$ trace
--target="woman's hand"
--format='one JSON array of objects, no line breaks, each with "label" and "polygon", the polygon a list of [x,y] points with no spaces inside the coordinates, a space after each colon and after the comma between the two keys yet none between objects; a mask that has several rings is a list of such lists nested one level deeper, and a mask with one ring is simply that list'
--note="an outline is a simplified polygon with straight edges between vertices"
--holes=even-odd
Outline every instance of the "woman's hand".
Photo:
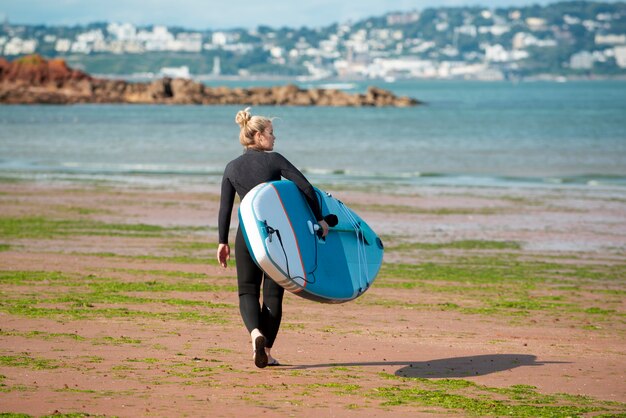
[{"label": "woman's hand", "polygon": [[322,237],[326,237],[326,234],[327,236],[329,230],[329,226],[325,220],[321,220],[317,222],[322,229]]},{"label": "woman's hand", "polygon": [[217,259],[219,263],[223,268],[227,268],[227,262],[230,258],[230,248],[228,244],[219,244],[217,251]]}]

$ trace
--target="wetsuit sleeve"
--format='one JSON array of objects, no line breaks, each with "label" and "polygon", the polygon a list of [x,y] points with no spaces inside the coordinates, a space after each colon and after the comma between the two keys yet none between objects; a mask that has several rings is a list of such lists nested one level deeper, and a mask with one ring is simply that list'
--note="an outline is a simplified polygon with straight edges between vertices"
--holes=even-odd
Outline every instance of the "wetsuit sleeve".
[{"label": "wetsuit sleeve", "polygon": [[228,244],[229,231],[230,227],[231,215],[234,203],[235,189],[227,175],[228,166],[222,179],[220,205],[218,219],[219,243],[222,244]]},{"label": "wetsuit sleeve", "polygon": [[294,182],[303,193],[317,221],[323,220],[322,212],[314,188],[302,173],[282,155],[278,153],[272,153],[276,161],[279,164],[281,172],[281,176]]}]

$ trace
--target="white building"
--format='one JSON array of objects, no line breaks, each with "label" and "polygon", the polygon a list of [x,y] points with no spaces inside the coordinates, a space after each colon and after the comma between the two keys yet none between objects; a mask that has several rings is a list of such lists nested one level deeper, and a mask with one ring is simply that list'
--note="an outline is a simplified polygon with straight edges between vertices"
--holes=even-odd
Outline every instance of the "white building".
[{"label": "white building", "polygon": [[570,68],[578,70],[588,70],[593,68],[594,62],[594,58],[593,54],[587,51],[581,51],[581,52],[574,54],[570,57]]},{"label": "white building", "polygon": [[141,30],[136,37],[138,41],[143,42],[146,51],[165,51],[170,49],[170,45],[175,41],[175,36],[169,32],[166,26],[154,26],[152,31]]},{"label": "white building", "polygon": [[517,32],[514,36],[512,40],[512,45],[513,49],[525,49],[529,44],[529,40],[532,39],[536,39],[535,37],[530,34],[522,32]]},{"label": "white building", "polygon": [[449,27],[449,23],[446,21],[442,21],[444,22],[440,22],[436,23],[435,27],[437,31],[442,32],[447,31]]},{"label": "white building", "polygon": [[238,36],[237,35],[233,33],[225,32],[217,31],[219,32],[214,32],[212,35],[212,44],[219,46],[222,46],[236,42],[238,40]]},{"label": "white building", "polygon": [[574,16],[571,16],[567,14],[566,13],[563,17],[564,22],[569,25],[576,25],[581,23],[581,20],[578,18]]},{"label": "white building", "polygon": [[222,48],[223,50],[232,52],[241,55],[246,54],[251,52],[255,49],[255,45],[250,43],[234,43],[236,44],[232,44],[224,45]]},{"label": "white building", "polygon": [[[144,48],[143,44],[137,41],[126,41],[122,42],[122,47],[124,51],[124,52],[129,53],[140,54],[145,52],[145,48]],[[95,45],[94,43],[94,49],[95,47],[96,43]]]},{"label": "white building", "polygon": [[493,25],[491,26],[483,26],[479,27],[479,33],[483,34],[490,33],[493,35],[498,37],[510,31],[510,26],[506,25]]},{"label": "white building", "polygon": [[335,70],[339,76],[351,76],[358,75],[362,76],[368,74],[368,68],[366,64],[362,63],[353,62],[349,60],[338,59],[334,61],[334,66]]},{"label": "white building", "polygon": [[73,53],[86,54],[90,54],[93,49],[91,44],[86,42],[78,42],[78,41],[72,43],[70,50]]},{"label": "white building", "polygon": [[520,60],[528,58],[529,54],[526,50],[514,50],[510,51],[505,49],[502,45],[498,44],[493,45],[484,45],[485,57],[486,61],[493,62],[508,62]]},{"label": "white building", "polygon": [[62,53],[65,53],[69,51],[73,42],[69,39],[61,38],[56,41],[55,47],[55,51]]},{"label": "white building", "polygon": [[525,21],[530,30],[535,31],[545,30],[547,25],[547,24],[546,20],[542,18],[532,17],[527,17]]},{"label": "white building", "polygon": [[304,51],[310,48],[311,46],[306,40],[304,37],[300,37],[298,41],[295,43],[295,47],[298,51],[302,53]]},{"label": "white building", "polygon": [[477,27],[474,25],[468,25],[470,24],[461,26],[455,28],[455,33],[464,35],[472,37],[476,37],[478,32]]},{"label": "white building", "polygon": [[617,46],[613,48],[614,54],[615,59],[617,64],[620,68],[626,68],[626,46]]},{"label": "white building", "polygon": [[366,75],[372,78],[381,78],[401,76],[425,78],[435,77],[437,74],[437,68],[434,62],[429,60],[423,60],[408,58],[399,58],[395,59],[389,58],[378,58],[367,68]]},{"label": "white building", "polygon": [[74,53],[87,54],[91,53],[93,51],[107,51],[105,37],[101,30],[98,29],[78,34],[74,42],[69,41],[71,44],[68,49],[68,43],[61,39],[55,44],[55,49],[59,52],[68,52],[68,50]]},{"label": "white building", "polygon": [[123,54],[127,53],[132,54],[140,54],[146,52],[144,45],[138,41],[123,41],[115,40],[107,43],[100,44],[95,42],[94,47],[94,51],[109,52],[115,54]]},{"label": "white building", "polygon": [[350,38],[353,42],[362,43],[366,42],[368,35],[367,31],[365,29],[361,29],[351,34]]},{"label": "white building", "polygon": [[284,48],[277,46],[269,46],[267,49],[272,57],[276,59],[280,59],[284,58],[285,54],[286,53]]},{"label": "white building", "polygon": [[122,41],[129,40],[134,40],[137,35],[137,30],[135,26],[129,23],[120,24],[116,23],[110,23],[107,27],[107,32],[112,35],[114,39]]},{"label": "white building", "polygon": [[4,55],[10,55],[31,54],[35,52],[37,47],[37,41],[33,39],[22,39],[18,37],[14,37],[9,39],[4,48]]},{"label": "white building", "polygon": [[406,13],[394,13],[387,15],[386,19],[389,26],[396,25],[404,25],[418,21],[420,17],[420,13],[416,11],[412,12]]},{"label": "white building", "polygon": [[558,45],[556,40],[552,39],[548,39],[542,40],[538,39],[531,34],[523,32],[519,32],[514,35],[512,42],[513,49],[524,49],[531,46],[542,47],[554,47]]},{"label": "white building", "polygon": [[447,45],[439,50],[440,54],[444,55],[448,57],[457,57],[459,54],[459,50],[451,45]]},{"label": "white building", "polygon": [[594,40],[596,45],[617,45],[626,44],[626,34],[619,34],[621,35],[614,34],[610,34],[606,35],[596,34]]},{"label": "white building", "polygon": [[327,78],[333,76],[332,72],[325,68],[320,67],[309,61],[305,61],[303,64],[307,70],[310,76],[304,78],[304,80],[319,80]]},{"label": "white building", "polygon": [[78,34],[76,37],[76,41],[78,42],[85,43],[93,43],[97,41],[102,41],[105,39],[104,35],[101,30],[97,29],[99,30],[94,30]]},{"label": "white building", "polygon": [[604,63],[606,62],[608,57],[610,56],[614,56],[613,51],[609,49],[610,53],[608,56],[605,51],[593,51],[592,54],[594,62]]},{"label": "white building", "polygon": [[174,47],[170,50],[179,51],[196,53],[202,51],[202,35],[199,33],[179,33],[176,37],[175,42],[170,46]]},{"label": "white building", "polygon": [[423,41],[419,39],[413,39],[415,40],[410,40],[410,42],[406,42],[410,45],[408,49],[410,51],[408,52],[419,54],[427,51],[435,47],[436,47],[436,43],[432,41]]},{"label": "white building", "polygon": [[504,80],[504,74],[499,70],[491,68],[485,63],[468,64],[464,62],[452,61],[443,61],[439,66],[437,70],[437,76],[440,78],[446,78],[461,79],[499,81]]},{"label": "white building", "polygon": [[592,32],[605,27],[610,27],[610,25],[587,19],[582,22],[582,24],[588,31]]},{"label": "white building", "polygon": [[359,31],[350,39],[345,42],[345,46],[352,51],[357,54],[363,54],[369,52],[369,45],[365,37],[363,37],[359,34],[366,31]]},{"label": "white building", "polygon": [[388,29],[372,29],[370,32],[370,38],[377,39],[381,41],[383,41],[390,40],[391,36],[391,31]]},{"label": "white building", "polygon": [[319,47],[321,51],[321,55],[326,58],[338,58],[340,55],[338,51],[339,40],[336,35],[332,35],[327,39],[319,42]]},{"label": "white building", "polygon": [[[104,40],[100,40],[93,43],[93,51],[96,52],[109,52],[109,44]],[[120,42],[118,41],[112,41],[115,42]]]}]

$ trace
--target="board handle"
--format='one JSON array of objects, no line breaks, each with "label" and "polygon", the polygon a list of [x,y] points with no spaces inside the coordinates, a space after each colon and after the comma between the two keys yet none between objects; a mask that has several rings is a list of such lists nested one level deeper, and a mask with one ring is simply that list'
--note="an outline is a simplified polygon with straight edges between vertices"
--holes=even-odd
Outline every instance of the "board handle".
[{"label": "board handle", "polygon": [[[317,223],[314,223],[308,219],[307,223],[309,230],[312,235],[315,234],[320,238],[322,238],[322,234],[323,232],[321,228]],[[330,227],[335,227],[338,223],[338,217],[334,214],[329,214],[324,216],[324,220],[328,225]]]}]

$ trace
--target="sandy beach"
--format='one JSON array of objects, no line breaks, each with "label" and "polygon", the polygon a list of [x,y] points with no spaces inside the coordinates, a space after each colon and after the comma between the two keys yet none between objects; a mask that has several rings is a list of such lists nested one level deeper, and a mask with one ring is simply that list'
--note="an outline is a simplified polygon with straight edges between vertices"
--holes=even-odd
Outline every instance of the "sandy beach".
[{"label": "sandy beach", "polygon": [[338,305],[319,304],[286,294],[282,327],[273,352],[283,365],[260,370],[254,367],[249,339],[239,316],[234,261],[224,270],[215,261],[219,191],[216,185],[177,188],[110,182],[0,178],[0,413],[70,416],[296,416],[301,417],[350,416],[615,416],[626,413],[626,195],[622,189],[569,186],[504,188],[427,186],[407,189],[324,187],[359,213],[381,235],[386,248],[384,265],[372,288],[356,301]]}]

